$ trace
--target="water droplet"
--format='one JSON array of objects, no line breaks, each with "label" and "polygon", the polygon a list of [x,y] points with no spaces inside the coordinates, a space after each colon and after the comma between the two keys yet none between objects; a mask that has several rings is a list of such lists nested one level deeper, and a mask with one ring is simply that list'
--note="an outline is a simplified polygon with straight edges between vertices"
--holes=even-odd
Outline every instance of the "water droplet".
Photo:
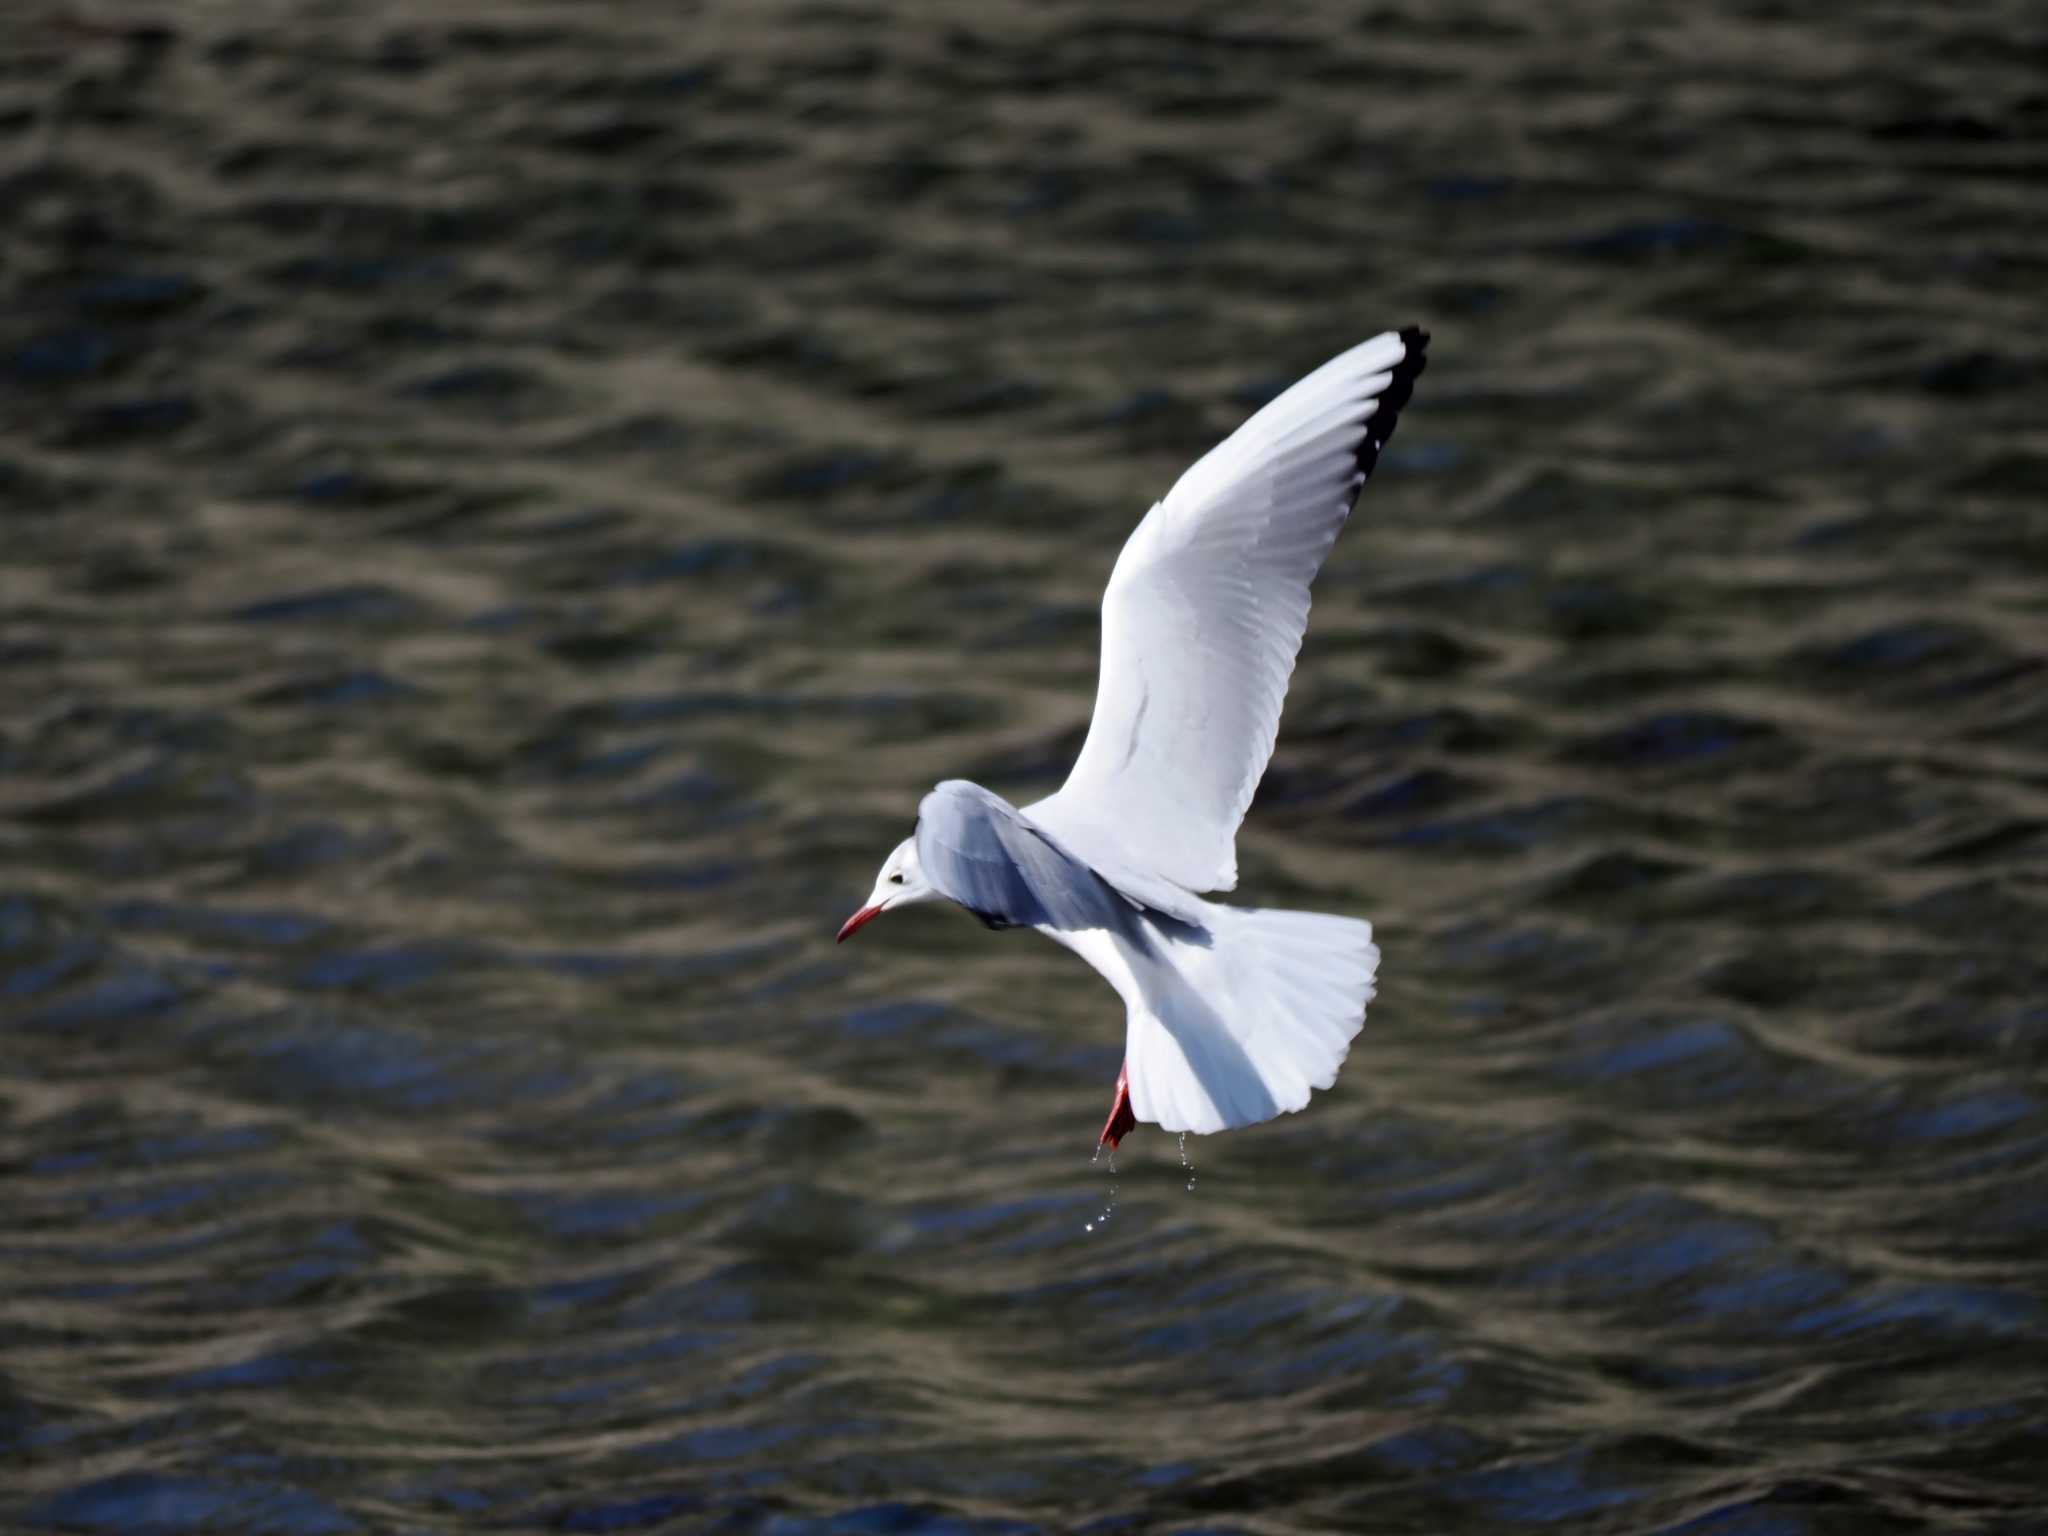
[{"label": "water droplet", "polygon": [[1186,1188],[1190,1193],[1195,1189],[1196,1177],[1194,1167],[1187,1153],[1186,1140],[1186,1133],[1182,1132],[1179,1136],[1179,1149],[1181,1165],[1188,1173]]},{"label": "water droplet", "polygon": [[1117,1191],[1116,1176],[1117,1172],[1114,1150],[1098,1145],[1095,1156],[1091,1158],[1091,1166],[1101,1161],[1104,1151],[1108,1152],[1108,1168],[1111,1180],[1105,1207],[1095,1218],[1085,1224],[1084,1231],[1091,1233],[1106,1225],[1115,1212]]}]

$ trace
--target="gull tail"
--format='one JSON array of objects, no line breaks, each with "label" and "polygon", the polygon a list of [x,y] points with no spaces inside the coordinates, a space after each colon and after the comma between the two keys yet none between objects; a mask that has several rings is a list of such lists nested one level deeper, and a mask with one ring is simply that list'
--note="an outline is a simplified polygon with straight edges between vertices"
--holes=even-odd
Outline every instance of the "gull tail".
[{"label": "gull tail", "polygon": [[[1305,1107],[1313,1091],[1331,1087],[1372,996],[1379,955],[1369,922],[1326,914],[1210,906],[1207,929],[1160,930],[1159,963],[1140,979],[1144,1006],[1130,1009],[1125,1070],[1130,1116],[1172,1131],[1207,1133],[1260,1122]],[[1123,1133],[1115,1114],[1103,1137]]]}]

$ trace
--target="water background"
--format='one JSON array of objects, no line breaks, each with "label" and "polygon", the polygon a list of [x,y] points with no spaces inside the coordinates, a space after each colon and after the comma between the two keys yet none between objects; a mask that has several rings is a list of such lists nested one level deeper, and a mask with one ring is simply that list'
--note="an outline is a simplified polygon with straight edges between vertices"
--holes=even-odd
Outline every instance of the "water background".
[{"label": "water background", "polygon": [[[1681,1532],[1728,1536],[2048,1530],[2048,511],[2048,35],[2037,7],[1508,5],[490,4],[16,5],[0,33],[0,1524],[84,1532]],[[830,942],[932,781],[967,774],[1020,801],[1055,787],[1086,723],[1100,589],[1124,535],[1185,464],[1289,379],[1379,328],[1428,324],[1432,367],[1323,579],[1275,761],[1243,835],[1241,899],[1370,915],[1384,951],[1381,992],[1337,1088],[1300,1117],[1212,1140],[1137,1133],[1115,1175],[1088,1162],[1122,1050],[1117,1000],[1069,955],[931,907]]]}]

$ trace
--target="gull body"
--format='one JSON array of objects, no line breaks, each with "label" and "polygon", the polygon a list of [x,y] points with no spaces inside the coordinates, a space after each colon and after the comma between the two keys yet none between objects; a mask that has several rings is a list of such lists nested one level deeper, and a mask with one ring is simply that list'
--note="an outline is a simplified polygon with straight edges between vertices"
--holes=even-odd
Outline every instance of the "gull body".
[{"label": "gull body", "polygon": [[1187,471],[1126,542],[1104,594],[1099,690],[1089,732],[1067,782],[1052,796],[1020,809],[970,781],[946,780],[923,798],[916,831],[888,855],[869,899],[839,930],[842,941],[886,911],[945,897],[969,909],[992,928],[1033,927],[1091,964],[1121,997],[1127,1012],[1126,1058],[1102,1141],[1114,1146],[1138,1121],[1201,1134],[1256,1123],[1305,1106],[1312,1092],[1331,1086],[1373,994],[1379,953],[1364,919],[1230,906],[1204,897],[1236,885],[1235,835],[1275,743],[1281,706],[1306,625],[1310,584],[1372,470],[1424,365],[1427,336],[1415,327],[1383,333],[1339,355],[1277,397]]}]

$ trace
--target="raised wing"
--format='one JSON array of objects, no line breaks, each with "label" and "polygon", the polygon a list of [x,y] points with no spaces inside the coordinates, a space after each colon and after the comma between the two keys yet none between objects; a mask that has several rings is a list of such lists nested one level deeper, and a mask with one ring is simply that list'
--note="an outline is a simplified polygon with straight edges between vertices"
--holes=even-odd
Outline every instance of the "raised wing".
[{"label": "raised wing", "polygon": [[1128,919],[1129,905],[1104,880],[1001,798],[970,781],[943,781],[921,801],[915,839],[922,870],[934,888],[995,926],[1049,925],[1069,931],[1109,926]]},{"label": "raised wing", "polygon": [[1412,327],[1382,334],[1338,356],[1285,391],[1186,472],[1125,543],[1104,595],[1098,698],[1087,739],[1063,789],[1025,813],[1095,864],[1107,856],[1196,892],[1231,889],[1236,881],[1235,835],[1272,752],[1285,691],[1304,633],[1312,581],[1392,432],[1425,361],[1426,333]]}]

